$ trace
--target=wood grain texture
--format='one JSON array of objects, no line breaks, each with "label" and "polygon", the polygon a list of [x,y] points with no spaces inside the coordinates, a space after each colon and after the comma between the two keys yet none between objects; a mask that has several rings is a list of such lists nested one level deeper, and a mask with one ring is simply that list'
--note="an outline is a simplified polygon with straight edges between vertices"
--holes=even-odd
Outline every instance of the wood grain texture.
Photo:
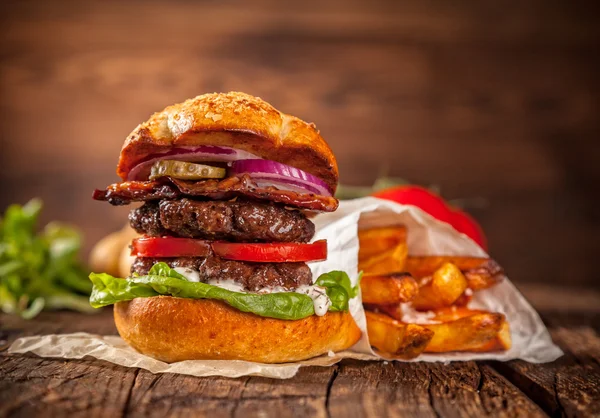
[{"label": "wood grain texture", "polygon": [[516,282],[562,283],[567,276],[571,285],[597,286],[597,274],[592,264],[599,249],[600,220],[595,209],[599,200],[592,191],[600,179],[599,77],[600,27],[595,20],[598,2],[513,1],[502,5],[489,2],[383,1],[311,1],[292,4],[270,0],[250,4],[233,1],[208,2],[110,1],[2,1],[0,42],[0,210],[15,201],[23,202],[37,194],[47,202],[44,220],[58,219],[77,223],[85,233],[87,249],[103,235],[124,225],[128,208],[115,208],[90,200],[91,189],[113,182],[118,153],[126,134],[156,110],[203,92],[240,90],[263,97],[286,112],[316,123],[338,157],[342,183],[368,185],[380,174],[399,176],[424,184],[437,184],[447,198],[477,198],[488,206],[471,210],[489,235],[492,252]]},{"label": "wood grain texture", "polygon": [[[238,379],[212,378],[203,379],[169,374],[154,375],[143,370],[133,370],[133,377],[128,370],[98,361],[54,361],[28,356],[9,356],[0,352],[0,375],[2,383],[2,415],[27,415],[44,410],[86,415],[101,410],[96,394],[86,392],[94,388],[102,392],[110,377],[98,382],[99,374],[117,375],[131,384],[120,388],[130,397],[110,398],[114,409],[133,416],[145,415],[164,416],[208,411],[212,414],[245,416],[250,413],[292,411],[314,415],[365,416],[376,412],[404,416],[541,416],[540,409],[553,416],[595,416],[600,402],[600,373],[599,366],[600,340],[596,321],[575,322],[582,319],[597,317],[597,300],[589,294],[580,296],[579,301],[565,289],[537,286],[536,293],[545,297],[532,300],[550,327],[554,340],[567,352],[566,356],[549,365],[538,365],[517,361],[506,363],[455,363],[448,365],[414,363],[344,362],[332,368],[305,368],[294,378],[284,382],[256,377]],[[84,331],[108,334],[116,334],[110,308],[89,317],[70,312],[42,313],[34,322],[3,315],[0,319],[0,350],[5,350],[17,337],[38,334]],[[580,315],[565,318],[563,310],[578,303]],[[84,388],[82,392],[66,381],[75,378]]]},{"label": "wood grain texture", "polygon": [[[0,416],[33,416],[43,414],[51,416],[188,416],[295,416],[299,415],[345,417],[382,416],[431,417],[493,417],[597,416],[600,410],[600,340],[598,329],[586,324],[576,324],[573,318],[565,320],[560,303],[554,313],[550,306],[542,304],[542,314],[550,328],[554,341],[566,351],[566,356],[550,364],[531,364],[520,361],[500,362],[416,363],[344,361],[332,367],[322,368],[315,367],[303,368],[294,378],[282,381],[256,377],[233,379],[216,377],[206,378],[169,374],[154,375],[144,370],[124,368],[96,360],[55,360],[26,355],[8,355],[5,350],[14,339],[25,335],[82,331],[112,334],[116,333],[109,308],[94,317],[68,312],[43,313],[33,322],[0,314]],[[596,300],[581,297],[580,312],[596,312]],[[564,294],[563,289],[547,287],[538,292],[557,300]]]},{"label": "wood grain texture", "polygon": [[207,413],[213,409],[218,416],[253,416],[260,412],[269,416],[326,416],[326,407],[327,383],[336,368],[304,368],[296,376],[284,385],[281,381],[257,377],[246,377],[238,379],[218,378],[198,378],[187,376],[169,374],[155,375],[142,370],[137,375],[131,393],[131,398],[128,403],[127,414],[133,416],[152,416],[161,417],[171,415],[183,415],[191,413]]},{"label": "wood grain texture", "polygon": [[566,353],[563,357],[550,364],[541,367],[521,361],[515,361],[507,363],[495,363],[494,367],[514,384],[521,388],[529,397],[551,415],[568,416],[593,417],[600,415],[600,338],[597,332],[588,327],[580,327],[573,329],[557,326],[552,329],[552,336],[554,340]]},{"label": "wood grain texture", "polygon": [[328,404],[332,416],[400,416],[423,417],[479,417],[491,415],[509,417],[520,416],[545,417],[541,409],[501,376],[487,365],[479,365],[474,362],[460,362],[449,365],[420,363],[400,363],[394,362],[383,365],[379,362],[362,363],[345,361],[341,365],[332,387]]},{"label": "wood grain texture", "polygon": [[124,368],[101,361],[58,361],[25,356],[13,357],[1,356],[0,364],[0,416],[65,416],[88,417],[118,416],[122,414],[130,394],[137,370]]}]

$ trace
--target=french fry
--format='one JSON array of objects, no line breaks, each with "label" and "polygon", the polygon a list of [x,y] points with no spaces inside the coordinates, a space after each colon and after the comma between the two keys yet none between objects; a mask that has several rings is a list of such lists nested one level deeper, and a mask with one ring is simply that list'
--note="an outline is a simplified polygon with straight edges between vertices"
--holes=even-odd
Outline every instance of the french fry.
[{"label": "french fry", "polygon": [[359,269],[365,273],[361,283],[361,290],[366,310],[368,335],[372,346],[385,355],[403,359],[414,358],[423,352],[434,353],[457,351],[486,352],[510,349],[512,344],[509,324],[503,314],[466,308],[472,297],[472,292],[488,288],[498,283],[503,277],[503,270],[494,260],[487,258],[444,256],[408,256],[406,228],[400,226],[359,231]]},{"label": "french fry", "polygon": [[434,336],[426,347],[425,352],[434,353],[457,351],[476,351],[484,348],[500,335],[506,321],[504,315],[497,313],[476,313],[476,314],[449,322],[437,324],[423,324],[422,327],[434,332]]},{"label": "french fry", "polygon": [[[476,346],[472,347],[469,351],[478,352],[484,352],[508,350],[512,345],[509,322],[504,318],[499,331],[494,338],[478,347]],[[449,322],[479,314],[485,314],[488,312],[481,310],[474,310],[463,307],[451,307],[435,311],[435,315],[434,320],[442,322]]]},{"label": "french fry", "polygon": [[358,265],[358,269],[363,271],[366,274],[385,274],[404,271],[404,267],[407,256],[407,247],[406,243],[400,243],[395,246],[383,252],[359,262]]},{"label": "french fry", "polygon": [[467,289],[467,280],[458,268],[453,263],[445,263],[433,273],[432,277],[423,279],[419,287],[419,292],[412,302],[412,306],[418,310],[425,311],[437,309],[452,305]]},{"label": "french fry", "polygon": [[423,312],[417,311],[412,308],[410,303],[401,303],[399,304],[379,305],[367,304],[366,308],[373,311],[382,313],[398,321],[405,323],[411,323],[420,324],[421,321],[428,321],[435,317],[435,312],[433,311]]},{"label": "french fry", "polygon": [[406,227],[402,226],[393,226],[391,227],[385,227],[362,230],[358,231],[358,237],[360,245],[359,250],[359,261],[364,261],[385,251],[396,246],[401,243],[406,243],[406,235],[407,237]]},{"label": "french fry", "polygon": [[384,305],[397,304],[410,301],[417,295],[419,287],[416,281],[407,273],[394,273],[385,275],[371,275],[367,274],[363,276],[360,283],[363,302],[369,304]]},{"label": "french fry", "polygon": [[446,323],[477,314],[488,313],[487,311],[481,310],[475,310],[462,306],[452,306],[425,312],[412,311],[409,303],[408,308],[403,309],[401,304],[397,304],[395,305],[368,305],[368,309],[379,311],[399,321],[407,323],[414,322],[414,318],[406,318],[403,313],[407,312],[413,317],[420,314],[425,319],[441,323]]},{"label": "french fry", "polygon": [[[468,351],[477,352],[486,352],[506,350],[510,349],[512,344],[509,324],[504,317],[500,329],[494,338],[487,342],[479,346],[474,346]],[[465,307],[460,307],[452,306],[452,307],[436,310],[435,313],[434,320],[446,323],[469,317],[474,315],[487,314],[487,311],[469,309]]]},{"label": "french fry", "polygon": [[454,306],[461,307],[466,307],[468,304],[472,299],[472,292],[470,292],[468,288],[466,291],[461,294],[459,298],[454,302]]},{"label": "french fry", "polygon": [[502,351],[510,349],[512,345],[512,340],[510,332],[510,327],[508,321],[505,319],[498,333],[495,338],[484,344],[479,347],[474,347],[469,351],[478,352],[483,352]]},{"label": "french fry", "polygon": [[403,324],[385,315],[372,312],[366,311],[367,327],[370,344],[374,347],[388,355],[403,359],[409,359],[414,358],[421,354],[434,335],[433,332],[419,325],[413,324]]},{"label": "french fry", "polygon": [[380,312],[390,317],[395,320],[402,322],[403,320],[403,310],[401,304],[378,305],[374,305],[366,304],[365,308],[373,311]]},{"label": "french fry", "polygon": [[433,319],[440,322],[445,323],[453,321],[478,314],[488,313],[487,311],[470,309],[465,307],[453,306],[435,310],[434,313]]},{"label": "french fry", "polygon": [[463,273],[468,283],[468,287],[474,291],[488,288],[498,283],[503,278],[503,269],[493,260],[489,258],[446,256],[411,256],[406,258],[405,270],[410,273],[417,279],[430,276],[440,267],[444,264],[448,262],[455,264]]},{"label": "french fry", "polygon": [[499,283],[503,278],[503,272],[493,273],[492,267],[499,266],[492,260],[490,260],[490,263],[495,263],[492,265],[487,265],[480,268],[473,269],[464,271],[464,274],[469,284],[469,288],[475,291],[483,290],[493,286]]},{"label": "french fry", "polygon": [[[471,320],[470,325],[465,325],[463,321],[456,324],[456,321],[462,320],[477,315],[481,318],[490,315],[500,315],[481,310],[474,310],[463,307],[452,306],[432,311],[435,316],[426,318],[429,321],[435,321],[440,323],[446,331],[446,348],[451,347],[457,347],[461,346],[466,349],[461,351],[480,352],[502,351],[510,349],[512,344],[509,324],[502,314],[502,321],[498,332],[493,333],[489,340],[485,341],[485,335],[482,343],[478,343],[477,339],[481,337],[483,331],[476,331],[472,328],[481,321]],[[400,304],[396,305],[379,306],[373,307],[399,321],[406,320],[403,316],[403,310]],[[457,335],[462,332],[468,333],[466,339],[474,339],[471,341],[464,341],[457,340]],[[439,324],[421,325],[428,328]],[[439,347],[439,342],[433,341],[432,350],[437,343]]]},{"label": "french fry", "polygon": [[478,268],[491,259],[486,258],[474,257],[450,256],[411,256],[407,258],[406,265],[406,270],[412,274],[414,278],[419,278],[429,276],[436,270],[444,264],[449,262],[454,264],[462,271]]}]

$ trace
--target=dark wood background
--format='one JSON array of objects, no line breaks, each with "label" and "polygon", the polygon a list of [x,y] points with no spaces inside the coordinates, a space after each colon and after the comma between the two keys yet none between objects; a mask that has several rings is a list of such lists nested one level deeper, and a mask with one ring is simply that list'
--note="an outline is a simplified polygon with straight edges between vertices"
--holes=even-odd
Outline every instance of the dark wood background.
[{"label": "dark wood background", "polygon": [[38,1],[2,1],[0,8],[0,208],[40,195],[46,203],[44,218],[74,222],[85,232],[88,251],[95,240],[124,224],[127,210],[90,200],[91,190],[117,180],[114,171],[121,144],[128,133],[154,111],[204,92],[238,90],[263,97],[281,110],[315,122],[338,156],[343,184],[369,185],[380,174],[399,176],[424,184],[437,184],[447,198],[476,198],[488,203],[472,211],[488,233],[492,252],[518,284],[542,282],[597,287],[600,222],[597,194],[600,180],[599,76],[600,29],[597,2],[519,1],[497,2],[436,1],[352,1],[340,0],[291,2],[173,1],[56,2]]}]

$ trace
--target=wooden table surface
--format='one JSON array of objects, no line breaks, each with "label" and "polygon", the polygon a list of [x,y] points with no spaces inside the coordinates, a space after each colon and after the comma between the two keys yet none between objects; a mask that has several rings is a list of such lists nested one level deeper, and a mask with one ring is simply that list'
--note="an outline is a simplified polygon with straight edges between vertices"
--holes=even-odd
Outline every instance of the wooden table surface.
[{"label": "wooden table surface", "polygon": [[88,316],[70,312],[44,313],[31,322],[8,316],[0,316],[0,416],[157,416],[208,415],[212,417],[229,416],[406,416],[410,417],[515,416],[600,416],[600,298],[596,292],[582,295],[563,288],[538,287],[521,289],[539,311],[550,330],[554,341],[565,351],[566,355],[551,364],[531,364],[521,361],[501,362],[459,362],[448,364],[343,361],[332,367],[306,367],[290,380],[276,380],[258,377],[230,378],[201,378],[171,374],[153,374],[142,369],[127,368],[96,360],[73,360],[43,359],[33,355],[9,355],[6,348],[19,336],[84,331],[102,334],[116,334],[111,312],[107,309],[98,315]]}]

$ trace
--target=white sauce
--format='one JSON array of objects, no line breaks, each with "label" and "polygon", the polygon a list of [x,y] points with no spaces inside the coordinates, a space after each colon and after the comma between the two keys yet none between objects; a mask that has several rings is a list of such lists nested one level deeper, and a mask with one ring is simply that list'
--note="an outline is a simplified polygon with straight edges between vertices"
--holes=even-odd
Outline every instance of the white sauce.
[{"label": "white sauce", "polygon": [[206,283],[208,284],[226,289],[235,292],[245,293],[244,287],[232,280],[226,280],[212,279],[214,280],[210,280]]},{"label": "white sauce", "polygon": [[[290,292],[304,294],[310,297],[313,301],[315,314],[319,316],[325,315],[332,303],[326,293],[326,288],[313,285],[303,285],[294,290],[287,290],[281,287],[265,287],[251,293],[263,294]],[[232,280],[224,280],[215,279],[207,281],[207,284],[220,287],[231,291],[243,293],[250,293],[244,290],[244,287]],[[200,280],[198,272],[192,269],[179,267],[173,269],[192,282],[199,282]]]},{"label": "white sauce", "polygon": [[277,293],[288,292],[290,291],[282,287],[277,286],[275,287],[265,287],[257,290],[255,293],[262,294]]},{"label": "white sauce", "polygon": [[305,285],[297,288],[294,292],[308,295],[313,301],[315,314],[318,316],[322,316],[326,314],[328,310],[332,303],[326,293],[326,288],[314,285],[310,286]]},{"label": "white sauce", "polygon": [[193,282],[200,282],[199,272],[195,270],[190,268],[180,267],[175,267],[173,270],[185,277],[188,281]]}]

